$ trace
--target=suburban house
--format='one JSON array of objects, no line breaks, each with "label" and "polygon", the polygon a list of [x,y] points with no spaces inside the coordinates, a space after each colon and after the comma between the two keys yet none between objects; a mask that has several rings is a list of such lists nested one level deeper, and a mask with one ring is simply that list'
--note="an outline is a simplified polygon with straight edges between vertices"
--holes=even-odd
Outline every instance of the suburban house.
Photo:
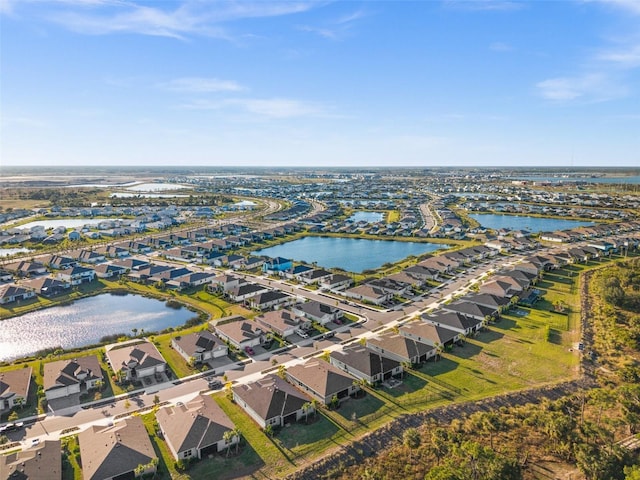
[{"label": "suburban house", "polygon": [[439,311],[432,315],[422,315],[421,318],[422,321],[446,328],[459,333],[460,334],[469,335],[480,330],[483,324],[483,320],[473,318],[457,312],[445,311]]},{"label": "suburban house", "polygon": [[425,278],[419,275],[415,275],[407,271],[409,269],[405,269],[404,271],[394,274],[385,277],[390,280],[398,283],[410,285],[410,287],[419,289],[425,285]]},{"label": "suburban house", "polygon": [[381,305],[390,300],[393,296],[393,294],[379,288],[370,285],[364,284],[344,291],[343,294],[347,297],[372,303],[377,305]]},{"label": "suburban house", "polygon": [[402,296],[406,295],[411,289],[411,283],[394,280],[388,277],[378,279],[374,279],[366,282],[366,284],[372,287],[377,288],[393,296],[397,295]]},{"label": "suburban house", "polygon": [[514,285],[513,283],[495,279],[484,283],[479,287],[479,293],[485,293],[501,297],[510,298],[515,295],[519,295],[522,293],[522,289],[518,284]]},{"label": "suburban house", "polygon": [[435,348],[425,343],[422,343],[406,336],[392,332],[387,332],[375,337],[368,338],[366,343],[367,347],[383,356],[397,361],[401,363],[417,364],[425,362],[427,359],[436,354]]},{"label": "suburban house", "polygon": [[383,356],[373,350],[359,344],[355,344],[344,348],[344,349],[331,352],[330,357],[330,363],[335,366],[357,378],[363,380],[372,385],[385,380],[402,373],[403,369],[399,361]]},{"label": "suburban house", "polygon": [[156,413],[156,418],[165,440],[173,456],[177,460],[183,459],[202,458],[212,453],[220,452],[239,441],[239,435],[232,433],[229,437],[227,432],[234,432],[235,425],[211,396],[205,395],[199,395],[187,403],[160,408]]},{"label": "suburban house", "polygon": [[29,261],[19,261],[4,265],[3,268],[8,271],[20,277],[27,277],[44,274],[47,272],[45,265],[39,262]]},{"label": "suburban house", "polygon": [[420,264],[416,264],[407,268],[403,270],[404,274],[409,275],[414,278],[422,280],[423,282],[427,280],[437,280],[439,272],[434,269]]},{"label": "suburban house", "polygon": [[213,273],[207,272],[191,272],[174,277],[165,282],[167,287],[179,289],[191,288],[209,284],[215,276]]},{"label": "suburban house", "polygon": [[281,305],[287,305],[295,301],[295,298],[279,290],[269,290],[269,291],[259,294],[248,299],[248,304],[251,309],[264,310]]},{"label": "suburban house", "polygon": [[4,412],[9,410],[16,406],[25,405],[27,401],[28,397],[31,380],[32,369],[29,367],[10,371],[0,372],[0,412]]},{"label": "suburban house", "polygon": [[[417,321],[403,324],[399,330],[400,335],[432,347],[443,347],[452,345],[459,339],[457,334],[452,330],[426,322]],[[436,354],[436,350],[432,349],[423,361]]]},{"label": "suburban house", "polygon": [[285,338],[294,334],[297,329],[307,327],[310,323],[310,322],[295,316],[293,313],[287,310],[276,310],[274,311],[266,312],[259,316],[255,317],[255,321],[282,338]]},{"label": "suburban house", "polygon": [[263,429],[268,425],[281,426],[300,420],[307,415],[313,412],[313,408],[310,397],[296,389],[289,383],[275,374],[270,374],[256,381],[232,387],[234,401]]},{"label": "suburban house", "polygon": [[487,293],[470,293],[459,299],[463,300],[490,308],[494,309],[499,312],[508,309],[510,305],[510,302],[508,298]]},{"label": "suburban house", "polygon": [[333,274],[333,275],[320,281],[319,284],[322,288],[333,290],[339,290],[348,287],[353,283],[353,279],[347,275],[339,274]]},{"label": "suburban house", "polygon": [[98,359],[95,355],[91,355],[71,360],[61,360],[44,364],[43,385],[46,398],[50,400],[69,396],[75,394],[79,394],[99,387],[99,383],[104,381],[102,371]]},{"label": "suburban house", "polygon": [[95,278],[96,273],[92,268],[88,268],[80,266],[76,266],[65,270],[60,271],[56,276],[59,280],[65,281],[73,285],[79,285],[83,283],[87,283],[93,281]]},{"label": "suburban house", "polygon": [[151,474],[156,471],[158,460],[141,417],[132,416],[111,426],[98,426],[94,425],[78,433],[78,439],[82,464],[82,471],[84,480],[124,479],[131,479],[146,474]]},{"label": "suburban house", "polygon": [[99,264],[93,267],[97,277],[102,278],[108,278],[119,277],[127,272],[127,268],[118,265],[105,263],[103,264]]},{"label": "suburban house", "polygon": [[281,274],[292,269],[293,265],[291,260],[280,257],[276,257],[265,261],[265,262],[262,266],[263,272],[269,274]]},{"label": "suburban house", "polygon": [[293,313],[297,315],[319,323],[325,325],[332,321],[342,318],[344,312],[338,308],[316,301],[310,301],[308,302],[295,304],[292,308]]},{"label": "suburban house", "polygon": [[167,365],[164,359],[153,343],[147,341],[133,340],[132,341],[109,345],[105,347],[107,357],[111,366],[115,373],[125,380],[131,381],[158,374],[165,372]]},{"label": "suburban house", "polygon": [[53,269],[64,269],[76,266],[78,262],[74,259],[67,257],[53,254],[42,258],[42,263],[46,266]]},{"label": "suburban house", "polygon": [[303,391],[309,394],[327,406],[332,402],[334,397],[341,401],[360,390],[359,386],[354,383],[354,378],[332,365],[322,360],[313,357],[303,364],[296,365],[288,368],[286,372],[287,377],[291,383]]},{"label": "suburban house", "polygon": [[0,478],[10,480],[62,480],[62,467],[61,444],[60,440],[44,440],[36,445],[28,448],[4,455],[0,455]]},{"label": "suburban house", "polygon": [[196,332],[186,335],[173,338],[171,342],[172,347],[189,363],[192,359],[195,364],[204,363],[209,360],[227,355],[228,351],[227,345],[217,337],[205,329],[204,331]]},{"label": "suburban house", "polygon": [[223,292],[225,293],[239,286],[239,285],[247,283],[243,278],[232,275],[224,274],[213,278],[207,288],[211,292]]},{"label": "suburban house", "polygon": [[241,302],[246,300],[257,295],[264,293],[270,290],[269,288],[259,284],[253,283],[243,283],[227,291],[228,297],[233,301],[237,302]]},{"label": "suburban house", "polygon": [[314,269],[306,275],[301,278],[302,282],[310,284],[318,283],[324,281],[333,275],[332,273],[323,269]]},{"label": "suburban house", "polygon": [[451,303],[442,305],[441,308],[444,311],[459,313],[477,320],[483,323],[487,317],[491,317],[494,320],[500,317],[499,308],[495,307],[489,307],[472,302],[465,299],[460,299]]},{"label": "suburban house", "polygon": [[29,280],[23,281],[23,286],[34,291],[37,294],[42,296],[49,297],[68,292],[71,287],[70,283],[66,282],[46,276],[42,276]]},{"label": "suburban house", "polygon": [[236,348],[241,350],[250,347],[254,347],[259,345],[264,342],[265,333],[256,322],[250,321],[238,316],[239,320],[223,323],[219,320],[214,328],[217,335],[223,340],[228,342]]},{"label": "suburban house", "polygon": [[6,304],[18,301],[26,300],[30,298],[34,298],[37,294],[33,291],[20,286],[13,284],[5,284],[0,286],[0,304]]}]

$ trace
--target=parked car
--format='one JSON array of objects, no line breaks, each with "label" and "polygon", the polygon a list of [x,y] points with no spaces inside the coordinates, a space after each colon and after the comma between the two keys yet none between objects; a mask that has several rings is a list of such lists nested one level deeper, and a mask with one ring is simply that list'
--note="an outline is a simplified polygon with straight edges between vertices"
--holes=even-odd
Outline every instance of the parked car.
[{"label": "parked car", "polygon": [[21,422],[17,422],[13,423],[8,423],[0,427],[0,433],[2,433],[14,431],[19,429],[23,427],[25,423]]},{"label": "parked car", "polygon": [[308,333],[301,329],[296,329],[295,332],[298,335],[303,338],[307,338],[309,337]]},{"label": "parked car", "polygon": [[252,347],[247,346],[246,348],[245,346],[245,352],[249,355],[254,355],[255,353]]},{"label": "parked car", "polygon": [[221,380],[217,379],[210,379],[208,383],[208,387],[212,390],[216,390],[222,388],[223,384]]}]

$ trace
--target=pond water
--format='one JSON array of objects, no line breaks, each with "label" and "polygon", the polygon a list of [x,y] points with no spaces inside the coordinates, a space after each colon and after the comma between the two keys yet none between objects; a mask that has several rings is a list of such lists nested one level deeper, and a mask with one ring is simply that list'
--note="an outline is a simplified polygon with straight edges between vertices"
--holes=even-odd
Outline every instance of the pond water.
[{"label": "pond water", "polygon": [[527,216],[504,215],[494,214],[469,214],[469,216],[479,222],[482,227],[493,229],[507,228],[511,230],[527,230],[533,233],[545,231],[552,231],[568,229],[584,226],[593,226],[593,222],[546,218]]},{"label": "pond water", "polygon": [[145,198],[186,198],[190,195],[180,194],[167,194],[137,193],[133,193],[115,192],[110,194],[110,198],[138,198],[136,197]]},{"label": "pond water", "polygon": [[122,220],[120,219],[102,218],[98,219],[92,218],[64,218],[66,219],[44,220],[35,221],[14,227],[21,229],[28,229],[37,226],[43,226],[47,229],[63,226],[67,228],[77,228],[86,225],[96,225],[105,221]]},{"label": "pond water", "polygon": [[379,212],[365,211],[357,211],[352,214],[347,220],[353,222],[361,222],[363,221],[369,223],[375,223],[382,222],[384,218],[384,214]]},{"label": "pond water", "polygon": [[135,185],[127,188],[127,190],[139,192],[151,192],[173,190],[186,189],[190,189],[194,187],[190,186],[172,183],[143,183],[141,184]]},{"label": "pond water", "polygon": [[197,314],[185,308],[175,309],[167,307],[163,301],[131,294],[125,295],[102,294],[97,296],[81,299],[69,305],[53,307],[0,321],[0,361],[6,361],[31,355],[42,349],[60,347],[67,349],[98,343],[102,337],[119,333],[131,335],[133,328],[150,332],[182,325]]},{"label": "pond water", "polygon": [[538,182],[549,182],[553,183],[562,182],[580,182],[595,183],[618,184],[640,184],[640,175],[620,176],[595,177],[571,176],[528,176],[515,176],[511,178],[515,179]]},{"label": "pond water", "polygon": [[27,253],[32,251],[32,250],[25,248],[4,248],[0,249],[0,257],[7,257],[7,256],[19,253]]},{"label": "pond water", "polygon": [[319,266],[327,268],[340,268],[352,272],[360,273],[365,270],[376,269],[387,263],[397,262],[411,255],[419,255],[441,249],[448,248],[448,245],[423,242],[410,242],[331,237],[305,237],[301,239],[253,252],[253,254],[289,258],[311,264],[316,261]]}]

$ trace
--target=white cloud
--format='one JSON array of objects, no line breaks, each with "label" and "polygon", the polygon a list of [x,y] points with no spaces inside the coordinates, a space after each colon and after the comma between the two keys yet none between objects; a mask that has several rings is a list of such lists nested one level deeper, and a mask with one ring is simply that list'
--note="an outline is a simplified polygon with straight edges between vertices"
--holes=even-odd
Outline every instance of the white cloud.
[{"label": "white cloud", "polygon": [[602,52],[595,57],[598,60],[611,63],[623,68],[633,68],[640,67],[640,44],[636,44],[618,49],[619,50],[611,50]]},{"label": "white cloud", "polygon": [[165,83],[159,84],[159,87],[168,90],[179,92],[208,93],[225,91],[226,92],[235,92],[245,90],[245,87],[233,81],[226,80],[222,80],[215,78],[189,77],[175,79]]},{"label": "white cloud", "polygon": [[553,78],[540,82],[536,85],[539,95],[548,100],[559,102],[568,102],[576,100],[581,100],[589,102],[596,102],[609,100],[622,97],[628,93],[626,88],[618,84],[606,75],[599,73],[592,73],[574,77],[561,77]]},{"label": "white cloud", "polygon": [[[232,36],[220,24],[248,18],[259,18],[280,16],[304,12],[318,5],[316,1],[266,2],[251,1],[233,2],[228,1],[218,2],[181,0],[176,7],[166,7],[176,3],[152,2],[145,5],[123,0],[25,0],[19,3],[8,4],[9,0],[1,0],[3,10],[8,10],[12,7],[24,7],[25,12],[37,15],[77,33],[96,35],[103,35],[117,33],[128,33],[184,39],[193,35],[207,36],[233,40]],[[27,12],[27,6],[37,4],[38,8]]]},{"label": "white cloud", "polygon": [[525,7],[525,3],[521,1],[499,0],[444,0],[444,6],[450,8],[466,11],[510,11],[519,10]]},{"label": "white cloud", "polygon": [[315,27],[307,25],[299,25],[297,28],[298,30],[311,33],[314,33],[320,36],[328,39],[335,40],[339,39],[339,35],[338,31],[327,28]]},{"label": "white cloud", "polygon": [[589,0],[592,1],[596,1],[600,3],[620,8],[636,14],[640,14],[640,1],[636,0]]},{"label": "white cloud", "polygon": [[509,52],[514,50],[514,49],[511,45],[501,42],[493,42],[489,47],[490,50],[497,52]]},{"label": "white cloud", "polygon": [[181,108],[197,110],[219,110],[232,108],[236,108],[242,111],[264,117],[278,119],[282,119],[300,117],[320,117],[327,116],[326,109],[320,104],[292,99],[280,98],[263,99],[255,98],[232,98],[218,101],[202,100],[198,100],[182,106]]}]

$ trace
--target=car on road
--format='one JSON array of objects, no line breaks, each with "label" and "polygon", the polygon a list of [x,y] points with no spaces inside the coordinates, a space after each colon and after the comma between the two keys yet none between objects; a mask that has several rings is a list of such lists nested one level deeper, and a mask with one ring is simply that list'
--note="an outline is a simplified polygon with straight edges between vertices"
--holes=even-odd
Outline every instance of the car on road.
[{"label": "car on road", "polygon": [[0,433],[3,433],[15,431],[23,427],[25,423],[21,422],[16,422],[14,423],[8,423],[0,427]]},{"label": "car on road", "polygon": [[38,438],[33,438],[31,441],[31,446],[36,446],[40,443],[40,439]]},{"label": "car on road", "polygon": [[255,353],[255,352],[252,347],[247,346],[244,350],[249,355],[254,355]]}]

